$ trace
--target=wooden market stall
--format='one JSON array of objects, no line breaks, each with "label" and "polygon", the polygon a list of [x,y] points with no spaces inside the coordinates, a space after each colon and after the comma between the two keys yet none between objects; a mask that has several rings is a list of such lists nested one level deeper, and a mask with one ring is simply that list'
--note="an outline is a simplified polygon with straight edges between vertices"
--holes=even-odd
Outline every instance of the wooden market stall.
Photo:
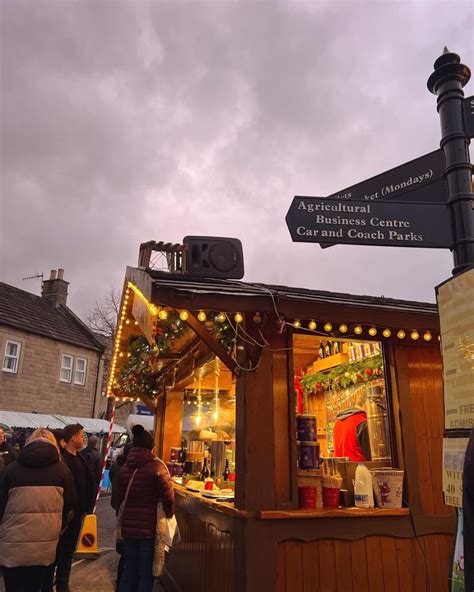
[{"label": "wooden market stall", "polygon": [[[216,461],[220,442],[225,459],[235,463],[235,498],[228,502],[209,498],[176,483],[176,512],[183,540],[168,556],[164,583],[167,590],[187,592],[298,592],[418,590],[445,591],[455,522],[452,509],[444,505],[441,481],[443,417],[443,394],[438,319],[436,305],[223,280],[196,280],[184,275],[149,270],[145,267],[127,269],[108,395],[142,399],[156,415],[155,440],[158,454],[173,468],[181,450],[188,452],[188,472],[201,473],[202,439]],[[361,387],[376,385],[383,397],[384,451],[378,464],[404,470],[403,508],[354,509],[350,491],[355,462],[342,462],[349,507],[299,509],[298,487],[305,474],[297,465],[296,412],[316,414],[320,456],[333,456],[332,425],[338,406],[347,406]],[[300,376],[301,391],[295,390],[295,376]],[[213,477],[218,485],[223,464]]]}]

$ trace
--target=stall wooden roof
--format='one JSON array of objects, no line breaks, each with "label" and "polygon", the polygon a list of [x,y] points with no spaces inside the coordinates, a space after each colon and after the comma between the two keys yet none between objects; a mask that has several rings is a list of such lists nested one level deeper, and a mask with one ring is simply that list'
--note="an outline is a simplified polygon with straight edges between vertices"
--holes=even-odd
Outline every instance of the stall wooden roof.
[{"label": "stall wooden roof", "polygon": [[437,304],[372,296],[333,292],[247,282],[233,280],[197,279],[186,275],[127,267],[127,279],[138,285],[151,302],[192,310],[199,309],[248,312],[255,311],[275,311],[288,318],[317,318],[340,322],[386,324],[390,326],[404,325],[409,327],[439,330]]}]

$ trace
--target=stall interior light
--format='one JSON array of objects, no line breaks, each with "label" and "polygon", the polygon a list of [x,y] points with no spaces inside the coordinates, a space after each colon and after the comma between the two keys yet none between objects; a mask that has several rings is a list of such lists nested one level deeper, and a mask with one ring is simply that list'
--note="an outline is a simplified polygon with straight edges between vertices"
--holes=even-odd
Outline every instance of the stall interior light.
[{"label": "stall interior light", "polygon": [[324,330],[327,332],[333,331],[332,330],[333,326],[332,325],[330,322],[326,322],[324,326]]},{"label": "stall interior light", "polygon": [[293,324],[294,328],[300,328],[301,326],[301,321],[299,319],[295,319]]},{"label": "stall interior light", "polygon": [[347,333],[348,329],[348,326],[344,323],[339,326],[339,332],[344,334]]},{"label": "stall interior light", "polygon": [[354,327],[354,333],[358,335],[362,334],[363,330],[361,326],[359,325],[358,325]]},{"label": "stall interior light", "polygon": [[200,311],[197,316],[198,320],[202,322],[206,321],[206,319],[207,317],[205,312],[204,311]]},{"label": "stall interior light", "polygon": [[377,335],[377,329],[374,327],[370,327],[368,332],[370,336],[374,336]]},{"label": "stall interior light", "polygon": [[226,320],[226,316],[225,313],[221,312],[217,315],[217,321],[222,322],[224,322]]},{"label": "stall interior light", "polygon": [[385,328],[387,329],[384,329],[382,333],[385,338],[389,338],[391,335],[391,330],[389,328]]},{"label": "stall interior light", "polygon": [[168,312],[164,309],[163,308],[159,311],[158,315],[160,320],[166,320],[168,317]]},{"label": "stall interior light", "polygon": [[418,340],[420,336],[418,332],[419,331],[413,330],[410,335],[411,339],[416,340]]},{"label": "stall interior light", "polygon": [[243,315],[239,312],[238,312],[234,315],[234,319],[237,324],[241,323],[243,320]]},{"label": "stall interior light", "polygon": [[428,342],[432,340],[432,334],[428,331],[424,333],[423,338],[424,340]]},{"label": "stall interior light", "polygon": [[308,325],[308,328],[313,331],[316,330],[317,326],[317,323],[313,320],[311,320]]},{"label": "stall interior light", "polygon": [[397,332],[397,337],[400,339],[404,339],[406,336],[406,334],[404,330],[402,329]]},{"label": "stall interior light", "polygon": [[188,311],[184,310],[182,310],[179,315],[179,316],[182,321],[186,321],[189,317],[189,315]]}]

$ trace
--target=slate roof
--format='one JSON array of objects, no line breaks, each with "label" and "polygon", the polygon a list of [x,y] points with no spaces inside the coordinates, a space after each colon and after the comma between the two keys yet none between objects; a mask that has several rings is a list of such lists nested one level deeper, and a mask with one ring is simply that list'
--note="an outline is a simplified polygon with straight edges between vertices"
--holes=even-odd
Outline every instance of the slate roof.
[{"label": "slate roof", "polygon": [[54,305],[41,297],[1,282],[0,283],[0,325],[6,325],[27,332],[55,340],[102,352],[104,348],[94,334],[68,307],[61,305]]}]

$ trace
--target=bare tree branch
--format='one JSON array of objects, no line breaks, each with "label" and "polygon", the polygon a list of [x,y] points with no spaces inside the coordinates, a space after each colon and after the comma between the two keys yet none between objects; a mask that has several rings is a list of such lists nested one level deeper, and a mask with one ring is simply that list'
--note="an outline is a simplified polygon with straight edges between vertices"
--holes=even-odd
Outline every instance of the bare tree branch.
[{"label": "bare tree branch", "polygon": [[111,287],[100,300],[96,300],[94,307],[90,310],[86,318],[86,322],[90,329],[96,333],[105,337],[112,339],[115,333],[119,313],[121,296],[119,290]]}]

